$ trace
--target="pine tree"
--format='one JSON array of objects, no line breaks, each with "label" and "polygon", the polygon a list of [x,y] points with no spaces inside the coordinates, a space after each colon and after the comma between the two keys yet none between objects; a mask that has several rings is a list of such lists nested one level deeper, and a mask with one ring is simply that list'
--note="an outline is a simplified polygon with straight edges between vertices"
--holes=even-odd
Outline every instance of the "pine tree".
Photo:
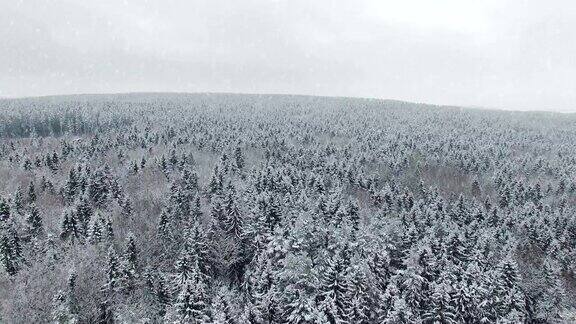
[{"label": "pine tree", "polygon": [[541,295],[537,300],[536,311],[535,317],[540,320],[550,322],[556,319],[561,310],[565,307],[564,300],[566,296],[565,290],[563,286],[562,279],[560,275],[560,268],[558,264],[550,260],[545,260],[543,267],[543,280],[544,288]]},{"label": "pine tree", "polygon": [[193,252],[189,245],[185,245],[185,247],[180,253],[175,263],[175,273],[173,283],[174,290],[180,291],[187,282],[191,279],[194,274],[194,268],[193,268],[195,264],[193,256]]},{"label": "pine tree", "polygon": [[162,238],[166,239],[169,235],[169,227],[168,212],[164,209],[163,209],[160,214],[159,220],[158,223],[158,235]]},{"label": "pine tree", "polygon": [[254,257],[246,274],[246,288],[249,293],[250,299],[249,301],[251,306],[248,316],[252,323],[275,323],[281,314],[279,307],[279,294],[277,286],[278,276],[277,270],[274,269],[273,260],[274,258],[269,255],[268,251],[262,251]]},{"label": "pine tree", "polygon": [[53,152],[52,156],[49,158],[50,162],[49,166],[52,171],[57,171],[59,168],[60,160],[57,153],[55,152]]},{"label": "pine tree", "polygon": [[392,301],[392,307],[387,313],[382,322],[385,324],[414,323],[420,322],[416,314],[414,314],[406,302],[401,296],[395,295]]},{"label": "pine tree", "polygon": [[73,273],[69,277],[67,283],[67,290],[60,290],[54,298],[54,303],[52,313],[53,320],[57,323],[77,323],[78,321],[77,307],[74,292],[77,274]]},{"label": "pine tree", "polygon": [[366,324],[372,323],[372,310],[375,306],[372,300],[372,294],[368,276],[369,270],[365,264],[356,259],[355,265],[348,274],[348,289],[345,296],[346,302],[346,315],[351,323]]},{"label": "pine tree", "polygon": [[108,197],[109,191],[108,185],[109,181],[106,175],[103,170],[98,170],[91,175],[88,181],[87,188],[87,192],[88,196],[93,203],[97,207],[105,205]]},{"label": "pine tree", "polygon": [[71,168],[69,172],[68,178],[65,187],[65,191],[64,193],[65,197],[68,201],[72,201],[79,190],[79,185],[75,169]]},{"label": "pine tree", "polygon": [[213,172],[208,185],[208,193],[211,195],[221,194],[224,187],[224,183],[223,176],[218,165],[217,164],[214,168]]},{"label": "pine tree", "polygon": [[222,199],[221,195],[214,195],[211,200],[211,207],[210,214],[213,222],[215,222],[220,229],[224,229],[225,228],[226,220],[227,217],[223,199]]},{"label": "pine tree", "polygon": [[285,323],[292,324],[319,324],[328,323],[328,319],[323,313],[319,311],[315,302],[311,297],[307,296],[303,293],[298,293],[296,297],[286,306],[289,311],[286,315],[285,319]]},{"label": "pine tree", "polygon": [[243,219],[240,213],[239,208],[237,204],[235,195],[233,189],[228,192],[227,198],[225,204],[226,217],[225,224],[225,229],[228,234],[234,237],[239,240],[243,235]]},{"label": "pine tree", "polygon": [[79,230],[84,236],[88,234],[88,226],[93,214],[93,210],[88,197],[84,194],[77,202],[75,208],[75,213],[78,224]]},{"label": "pine tree", "polygon": [[496,281],[495,294],[499,299],[496,305],[496,310],[500,316],[506,316],[512,312],[519,312],[520,315],[525,309],[525,298],[518,285],[519,281],[519,276],[516,262],[510,257],[506,257],[498,266],[496,273]]},{"label": "pine tree", "polygon": [[349,283],[347,279],[347,267],[343,259],[338,254],[332,258],[328,259],[325,269],[321,273],[321,283],[319,291],[321,298],[320,304],[323,311],[326,315],[330,323],[338,323],[342,321],[346,322],[349,320],[347,310],[349,306],[346,294],[349,289]]},{"label": "pine tree", "polygon": [[176,262],[175,288],[179,291],[177,298],[174,304],[177,313],[180,320],[190,323],[203,323],[209,319],[208,296],[207,297],[205,278],[200,271],[198,260],[191,257],[189,253],[191,251],[184,250]]},{"label": "pine tree", "polygon": [[171,301],[170,294],[170,290],[168,286],[165,281],[163,274],[158,274],[155,290],[155,294],[156,300],[158,306],[158,310],[157,312],[160,317],[164,317],[169,306]]},{"label": "pine tree", "polygon": [[197,192],[199,188],[198,181],[199,181],[197,172],[191,171],[187,169],[183,171],[183,174],[182,179],[184,190],[186,191],[187,195],[191,195]]},{"label": "pine tree", "polygon": [[10,217],[10,206],[8,202],[5,198],[1,197],[0,198],[0,221],[5,221],[9,219]]},{"label": "pine tree", "polygon": [[127,239],[125,252],[124,259],[129,263],[130,267],[131,268],[135,270],[138,268],[138,252],[133,234],[130,233]]},{"label": "pine tree", "polygon": [[499,207],[501,208],[505,208],[509,206],[510,202],[511,195],[510,190],[508,186],[506,186],[500,193],[499,203]]},{"label": "pine tree", "polygon": [[64,212],[61,225],[60,238],[63,240],[68,240],[73,243],[78,241],[82,239],[80,225],[78,221],[76,213],[72,210],[69,209]]},{"label": "pine tree", "polygon": [[186,282],[177,297],[174,305],[179,319],[183,322],[193,324],[202,324],[208,322],[210,318],[209,316],[205,293],[205,288],[202,283]]},{"label": "pine tree", "polygon": [[90,244],[97,244],[101,242],[102,242],[103,228],[103,221],[98,215],[93,221],[88,234]]},{"label": "pine tree", "polygon": [[168,164],[166,159],[164,155],[162,155],[160,160],[158,164],[159,164],[159,167],[162,172],[167,175],[168,171]]},{"label": "pine tree", "polygon": [[120,283],[121,271],[120,266],[120,262],[116,252],[113,246],[110,246],[108,252],[107,264],[106,273],[106,283],[104,286],[105,289],[109,291],[116,291],[121,288]]},{"label": "pine tree", "polygon": [[239,170],[243,170],[245,165],[244,159],[241,147],[239,146],[238,145],[235,149],[234,153],[235,163],[235,167]]},{"label": "pine tree", "polygon": [[353,228],[356,233],[359,229],[360,221],[358,204],[354,201],[353,200],[349,200],[346,208],[347,212],[349,218],[352,223]]},{"label": "pine tree", "polygon": [[456,312],[451,303],[451,289],[447,283],[442,282],[438,284],[434,283],[432,286],[432,292],[428,309],[423,313],[423,323],[457,323],[456,316]]},{"label": "pine tree", "polygon": [[30,236],[35,237],[40,236],[43,232],[43,224],[42,219],[39,213],[39,211],[35,204],[36,203],[30,203],[29,210],[26,219],[27,226],[27,230]]},{"label": "pine tree", "polygon": [[268,196],[265,206],[264,214],[265,212],[264,221],[265,225],[272,233],[276,227],[280,222],[282,218],[281,211],[279,204],[278,199],[275,195]]},{"label": "pine tree", "polygon": [[23,189],[19,186],[16,191],[14,195],[13,201],[14,209],[15,210],[17,214],[22,214],[24,207],[24,200],[22,190]]},{"label": "pine tree", "polygon": [[122,257],[121,264],[122,286],[128,291],[132,291],[135,286],[136,280],[138,277],[138,253],[136,245],[135,240],[132,234],[129,234],[126,244],[125,251]]},{"label": "pine tree", "polygon": [[232,312],[232,307],[235,305],[231,305],[231,291],[222,286],[215,290],[214,298],[212,298],[210,310],[211,319],[211,323],[218,324],[229,324],[234,323],[235,316]]},{"label": "pine tree", "polygon": [[35,187],[33,182],[30,182],[28,189],[28,201],[31,202],[36,202],[36,198],[37,199]]},{"label": "pine tree", "polygon": [[109,243],[114,241],[114,231],[112,221],[113,220],[109,217],[107,217],[105,221],[105,225],[104,228],[105,232],[105,236]]},{"label": "pine tree", "polygon": [[198,223],[202,218],[201,202],[200,195],[196,194],[194,198],[194,202],[191,205],[191,210],[190,212],[191,216],[190,223],[193,224],[198,224]]},{"label": "pine tree", "polygon": [[20,240],[18,234],[11,225],[5,226],[0,233],[0,263],[8,275],[15,275],[20,269],[21,264],[23,260],[22,255]]},{"label": "pine tree", "polygon": [[500,282],[503,290],[511,289],[516,286],[517,282],[519,281],[519,277],[516,262],[510,258],[505,258],[500,264],[498,268],[499,272],[499,276]]}]

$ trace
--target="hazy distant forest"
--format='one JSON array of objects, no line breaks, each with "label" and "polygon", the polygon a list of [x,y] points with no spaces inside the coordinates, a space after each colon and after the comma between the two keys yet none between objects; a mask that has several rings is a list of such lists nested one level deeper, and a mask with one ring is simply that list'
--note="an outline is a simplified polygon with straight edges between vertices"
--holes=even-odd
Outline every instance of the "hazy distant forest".
[{"label": "hazy distant forest", "polygon": [[126,95],[77,96],[0,100],[0,323],[363,323],[575,323],[576,315],[576,114],[496,111],[443,107],[382,100],[288,96],[205,94],[134,94]]}]

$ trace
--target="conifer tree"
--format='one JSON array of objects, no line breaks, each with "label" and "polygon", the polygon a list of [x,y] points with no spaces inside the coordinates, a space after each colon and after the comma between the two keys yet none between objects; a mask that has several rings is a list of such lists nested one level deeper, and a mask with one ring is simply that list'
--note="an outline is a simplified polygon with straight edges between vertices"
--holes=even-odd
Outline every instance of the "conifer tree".
[{"label": "conifer tree", "polygon": [[129,234],[126,244],[125,251],[122,257],[120,265],[121,267],[120,271],[122,276],[122,285],[126,290],[131,291],[134,289],[136,281],[138,277],[138,253],[136,245],[135,240],[132,234]]},{"label": "conifer tree", "polygon": [[401,296],[395,295],[392,301],[392,307],[387,313],[382,322],[385,324],[412,323],[416,323],[420,322],[418,316],[414,314],[406,302]]},{"label": "conifer tree", "polygon": [[114,241],[114,231],[112,221],[113,220],[109,217],[107,217],[105,221],[104,232],[105,230],[105,236],[109,243]]},{"label": "conifer tree", "polygon": [[169,306],[171,301],[170,294],[170,290],[164,278],[164,274],[159,274],[157,278],[155,289],[155,295],[158,308],[157,312],[160,317],[164,317]]},{"label": "conifer tree", "polygon": [[75,211],[76,219],[78,224],[79,230],[83,235],[87,235],[88,231],[88,226],[93,214],[93,210],[88,197],[84,194],[77,202],[75,207]]},{"label": "conifer tree", "polygon": [[59,291],[54,298],[54,304],[52,312],[53,320],[57,323],[77,323],[78,321],[77,307],[74,292],[76,280],[76,274],[72,273],[68,278],[67,285],[67,289]]},{"label": "conifer tree", "polygon": [[245,165],[244,159],[241,147],[239,146],[237,146],[234,151],[235,167],[240,171],[244,169],[244,165]]},{"label": "conifer tree", "polygon": [[191,205],[191,213],[190,211],[191,216],[190,223],[193,224],[197,224],[202,218],[201,202],[200,195],[196,194],[194,198],[194,200]]},{"label": "conifer tree", "polygon": [[325,269],[321,274],[321,282],[319,291],[321,298],[320,307],[326,315],[330,323],[338,323],[342,321],[347,322],[349,319],[347,310],[350,307],[347,293],[350,288],[347,278],[347,270],[346,263],[338,254],[332,258],[328,259]]},{"label": "conifer tree", "polygon": [[198,324],[206,323],[210,320],[205,293],[205,287],[200,283],[186,282],[183,286],[177,297],[174,305],[179,318],[183,323]]},{"label": "conifer tree", "polygon": [[30,203],[29,210],[27,214],[26,220],[27,226],[27,230],[30,236],[34,237],[38,236],[43,233],[43,223],[38,209],[34,203]]},{"label": "conifer tree", "polygon": [[14,275],[20,270],[21,264],[23,260],[22,255],[20,239],[17,232],[14,229],[12,225],[8,225],[1,229],[0,236],[0,263],[7,274]]},{"label": "conifer tree", "polygon": [[243,219],[240,213],[239,208],[237,204],[237,199],[234,194],[233,189],[228,192],[227,198],[225,204],[226,217],[225,222],[225,229],[228,234],[234,237],[239,240],[243,234]]},{"label": "conifer tree", "polygon": [[158,235],[162,238],[168,238],[169,232],[169,223],[167,210],[163,209],[160,214],[160,215],[158,223]]},{"label": "conifer tree", "polygon": [[109,291],[116,291],[121,289],[121,282],[120,284],[121,274],[120,261],[115,250],[113,246],[110,246],[108,250],[107,260],[106,277],[106,282],[104,288]]},{"label": "conifer tree", "polygon": [[451,303],[451,289],[447,283],[442,282],[432,284],[432,293],[430,297],[430,302],[428,308],[424,313],[422,318],[424,323],[457,323],[457,314]]},{"label": "conifer tree", "polygon": [[22,213],[24,209],[24,199],[22,191],[22,188],[19,186],[16,191],[14,195],[13,201],[14,211],[18,214],[22,214]]},{"label": "conifer tree", "polygon": [[352,224],[354,231],[357,232],[359,228],[360,222],[359,212],[359,208],[356,202],[352,200],[349,200],[347,206],[346,211],[347,209],[347,214]]},{"label": "conifer tree", "polygon": [[8,201],[4,198],[0,196],[0,221],[5,221],[9,219],[10,217],[10,206]]},{"label": "conifer tree", "polygon": [[103,230],[103,220],[99,217],[93,219],[88,235],[90,245],[91,244],[97,244],[101,242],[102,242]]},{"label": "conifer tree", "polygon": [[61,240],[68,240],[73,243],[77,242],[81,240],[82,236],[80,225],[76,214],[73,210],[69,209],[64,212],[61,224],[60,235]]},{"label": "conifer tree", "polygon": [[35,187],[33,182],[30,182],[28,189],[28,201],[31,202],[36,202],[36,198],[37,199]]}]

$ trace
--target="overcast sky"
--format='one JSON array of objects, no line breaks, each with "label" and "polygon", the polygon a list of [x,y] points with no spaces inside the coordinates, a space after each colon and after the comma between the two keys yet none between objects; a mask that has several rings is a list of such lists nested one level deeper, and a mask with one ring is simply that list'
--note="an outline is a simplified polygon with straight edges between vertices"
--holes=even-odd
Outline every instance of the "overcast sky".
[{"label": "overcast sky", "polygon": [[484,0],[320,1],[316,0],[264,1],[172,1],[168,0],[24,1],[0,0],[0,96],[11,97],[80,93],[138,92],[146,91],[280,93],[387,98],[429,103],[516,109],[576,111],[576,2],[572,0]]}]

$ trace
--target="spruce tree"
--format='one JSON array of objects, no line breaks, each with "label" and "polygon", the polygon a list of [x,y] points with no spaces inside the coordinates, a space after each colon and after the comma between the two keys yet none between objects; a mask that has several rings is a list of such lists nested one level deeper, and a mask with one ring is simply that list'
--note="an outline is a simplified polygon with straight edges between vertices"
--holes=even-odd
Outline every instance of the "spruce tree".
[{"label": "spruce tree", "polygon": [[103,230],[103,220],[99,217],[93,219],[88,235],[90,245],[91,244],[97,244],[101,242],[102,242]]},{"label": "spruce tree", "polygon": [[168,286],[164,278],[164,275],[160,273],[157,278],[155,289],[155,294],[158,310],[157,308],[157,312],[160,317],[164,317],[170,304],[171,300],[170,288]]},{"label": "spruce tree", "polygon": [[13,201],[14,211],[18,214],[22,214],[22,213],[24,209],[24,199],[22,191],[22,189],[19,185],[14,195]]},{"label": "spruce tree", "polygon": [[104,232],[105,232],[105,236],[108,242],[113,242],[114,240],[114,231],[112,221],[113,220],[109,217],[107,217],[105,221]]},{"label": "spruce tree", "polygon": [[106,282],[104,288],[109,291],[116,291],[122,288],[120,283],[121,275],[120,261],[115,250],[113,246],[110,246],[108,250],[107,260],[106,277]]},{"label": "spruce tree", "polygon": [[28,201],[31,202],[36,202],[36,198],[37,199],[35,187],[33,182],[30,182],[28,189]]},{"label": "spruce tree", "polygon": [[2,228],[0,234],[0,263],[7,274],[14,275],[20,270],[21,264],[23,260],[22,255],[20,239],[17,233],[11,225]]},{"label": "spruce tree", "polygon": [[122,286],[130,293],[135,287],[136,281],[138,278],[138,272],[139,268],[138,263],[138,253],[136,245],[135,240],[132,234],[129,234],[128,238],[127,238],[125,250],[123,256],[122,256],[120,265],[121,269],[120,270],[122,278]]},{"label": "spruce tree", "polygon": [[432,286],[432,293],[430,297],[430,301],[427,309],[424,313],[422,317],[424,323],[457,323],[457,314],[451,303],[451,287],[447,283],[441,282],[443,283],[434,283]]},{"label": "spruce tree", "polygon": [[348,269],[344,261],[339,255],[336,255],[328,260],[325,269],[321,272],[320,287],[319,292],[321,297],[320,302],[321,308],[330,322],[331,323],[338,323],[342,321],[347,322],[349,318],[347,310],[350,307],[347,293],[350,288],[347,278]]},{"label": "spruce tree", "polygon": [[168,238],[169,234],[169,227],[168,212],[164,209],[163,209],[160,214],[159,220],[158,223],[158,235],[162,238]]},{"label": "spruce tree", "polygon": [[245,165],[244,159],[241,147],[239,146],[237,146],[234,151],[235,167],[239,170],[243,170]]},{"label": "spruce tree", "polygon": [[243,232],[243,219],[240,213],[239,208],[237,204],[237,199],[234,194],[234,190],[230,190],[227,196],[225,204],[226,219],[225,220],[225,229],[228,234],[232,236],[238,240],[242,238]]},{"label": "spruce tree", "polygon": [[349,200],[347,206],[346,211],[347,209],[347,214],[352,224],[354,231],[357,232],[360,224],[359,209],[357,202],[353,200]]},{"label": "spruce tree", "polygon": [[43,223],[38,209],[35,204],[36,203],[31,203],[27,215],[26,220],[27,226],[27,230],[30,236],[36,237],[43,233]]},{"label": "spruce tree", "polygon": [[61,224],[60,233],[60,238],[63,240],[68,240],[73,243],[80,241],[82,238],[82,233],[78,219],[76,214],[73,210],[69,209],[64,211]]},{"label": "spruce tree", "polygon": [[4,198],[0,196],[0,221],[5,221],[9,219],[10,217],[10,206],[8,201]]},{"label": "spruce tree", "polygon": [[186,282],[183,286],[176,299],[174,304],[179,320],[185,323],[196,324],[201,324],[206,323],[210,320],[205,292],[205,288],[202,283]]},{"label": "spruce tree", "polygon": [[86,195],[82,195],[77,202],[75,208],[75,213],[78,224],[79,230],[83,235],[88,235],[88,226],[93,215],[93,210],[88,197]]}]

